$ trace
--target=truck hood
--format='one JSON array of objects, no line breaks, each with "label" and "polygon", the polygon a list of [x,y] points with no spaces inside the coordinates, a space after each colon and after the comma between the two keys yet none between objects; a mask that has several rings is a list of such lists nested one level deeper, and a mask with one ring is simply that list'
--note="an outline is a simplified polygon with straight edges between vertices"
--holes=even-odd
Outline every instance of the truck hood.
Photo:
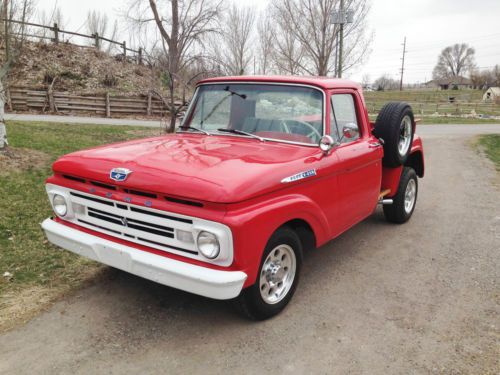
[{"label": "truck hood", "polygon": [[[186,134],[176,134],[115,144],[79,151],[62,157],[55,162],[53,168],[55,173],[75,176],[115,185],[168,195],[218,203],[231,203],[243,201],[284,187],[280,180],[285,178],[314,168],[314,162],[321,156],[320,148],[251,139],[233,136]],[[124,182],[117,182],[110,179],[110,171],[114,168],[126,168],[133,171]]]}]

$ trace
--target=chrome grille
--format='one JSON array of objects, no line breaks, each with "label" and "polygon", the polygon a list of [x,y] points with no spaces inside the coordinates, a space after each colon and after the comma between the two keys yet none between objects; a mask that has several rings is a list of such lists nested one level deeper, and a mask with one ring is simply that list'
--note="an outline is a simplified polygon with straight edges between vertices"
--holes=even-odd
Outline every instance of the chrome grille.
[{"label": "chrome grille", "polygon": [[71,200],[74,206],[81,205],[75,211],[75,221],[80,225],[109,235],[154,248],[183,255],[199,255],[194,243],[180,242],[176,237],[176,229],[192,232],[194,220],[171,213],[136,206],[122,202],[117,202],[79,192],[70,191]]}]

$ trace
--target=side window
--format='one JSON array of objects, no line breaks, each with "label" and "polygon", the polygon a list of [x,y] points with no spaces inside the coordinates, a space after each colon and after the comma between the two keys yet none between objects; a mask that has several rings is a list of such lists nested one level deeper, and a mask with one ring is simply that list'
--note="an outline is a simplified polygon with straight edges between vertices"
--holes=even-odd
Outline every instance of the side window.
[{"label": "side window", "polygon": [[[355,105],[353,96],[350,94],[334,94],[331,99],[333,112],[331,117],[335,118],[331,123],[331,132],[336,132],[338,133],[331,136],[342,137],[343,129],[346,124],[355,124],[358,128],[358,134],[359,132],[359,127],[357,119]],[[356,137],[348,139],[344,137],[342,139],[342,143],[346,143],[351,142],[359,138],[357,135]],[[336,126],[336,129],[333,128]]]}]

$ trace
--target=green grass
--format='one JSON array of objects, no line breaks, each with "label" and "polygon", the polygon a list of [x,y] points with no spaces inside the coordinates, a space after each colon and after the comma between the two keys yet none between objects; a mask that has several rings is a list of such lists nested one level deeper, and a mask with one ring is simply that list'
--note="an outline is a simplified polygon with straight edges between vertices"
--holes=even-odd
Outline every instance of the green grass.
[{"label": "green grass", "polygon": [[[32,168],[0,174],[0,297],[7,292],[14,292],[23,288],[45,286],[52,288],[77,284],[88,271],[99,266],[94,263],[64,251],[59,250],[47,242],[40,227],[40,223],[52,214],[44,188],[44,181],[51,173],[50,166],[57,157],[70,152],[89,147],[146,136],[159,134],[159,130],[119,126],[80,125],[28,122],[8,122],[7,126],[10,148],[22,148],[40,151],[48,155],[48,162],[37,169]],[[14,276],[9,279],[2,276],[6,271]]]},{"label": "green grass", "polygon": [[440,102],[447,103],[450,96],[455,97],[456,100],[470,102],[481,101],[484,93],[482,90],[448,90],[424,89],[422,90],[407,90],[401,91],[397,90],[385,91],[378,91],[364,92],[365,99],[368,101],[399,101],[422,102]]},{"label": "green grass", "polygon": [[[420,120],[418,124],[500,124],[500,120],[492,119],[476,119],[472,118],[452,117],[431,117],[433,116],[422,117],[417,115],[416,118]],[[370,114],[369,118],[371,121],[375,121],[377,116],[376,114]]]},{"label": "green grass", "polygon": [[500,124],[500,120],[490,119],[476,119],[472,118],[450,117],[421,117],[419,124]]},{"label": "green grass", "polygon": [[[472,113],[481,114],[487,116],[500,116],[500,103],[482,102],[483,90],[410,90],[402,91],[394,90],[396,91],[364,92],[367,107],[370,113],[375,114],[381,109],[384,104],[390,101],[403,101],[407,102],[412,106],[414,113],[418,116],[432,116],[436,114],[456,116],[471,115]],[[449,102],[450,97],[454,97],[454,103]]]},{"label": "green grass", "polygon": [[490,135],[484,135],[480,136],[478,141],[480,146],[484,151],[488,158],[492,160],[495,165],[497,170],[500,171],[500,134],[492,134]]}]

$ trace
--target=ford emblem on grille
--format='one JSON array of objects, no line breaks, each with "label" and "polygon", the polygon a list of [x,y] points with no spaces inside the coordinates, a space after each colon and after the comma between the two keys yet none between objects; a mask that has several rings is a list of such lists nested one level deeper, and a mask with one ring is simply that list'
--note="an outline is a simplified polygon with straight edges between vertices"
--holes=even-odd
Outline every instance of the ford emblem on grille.
[{"label": "ford emblem on grille", "polygon": [[125,181],[129,174],[133,173],[132,172],[131,170],[124,168],[113,168],[110,172],[110,177],[112,180],[119,181]]}]

